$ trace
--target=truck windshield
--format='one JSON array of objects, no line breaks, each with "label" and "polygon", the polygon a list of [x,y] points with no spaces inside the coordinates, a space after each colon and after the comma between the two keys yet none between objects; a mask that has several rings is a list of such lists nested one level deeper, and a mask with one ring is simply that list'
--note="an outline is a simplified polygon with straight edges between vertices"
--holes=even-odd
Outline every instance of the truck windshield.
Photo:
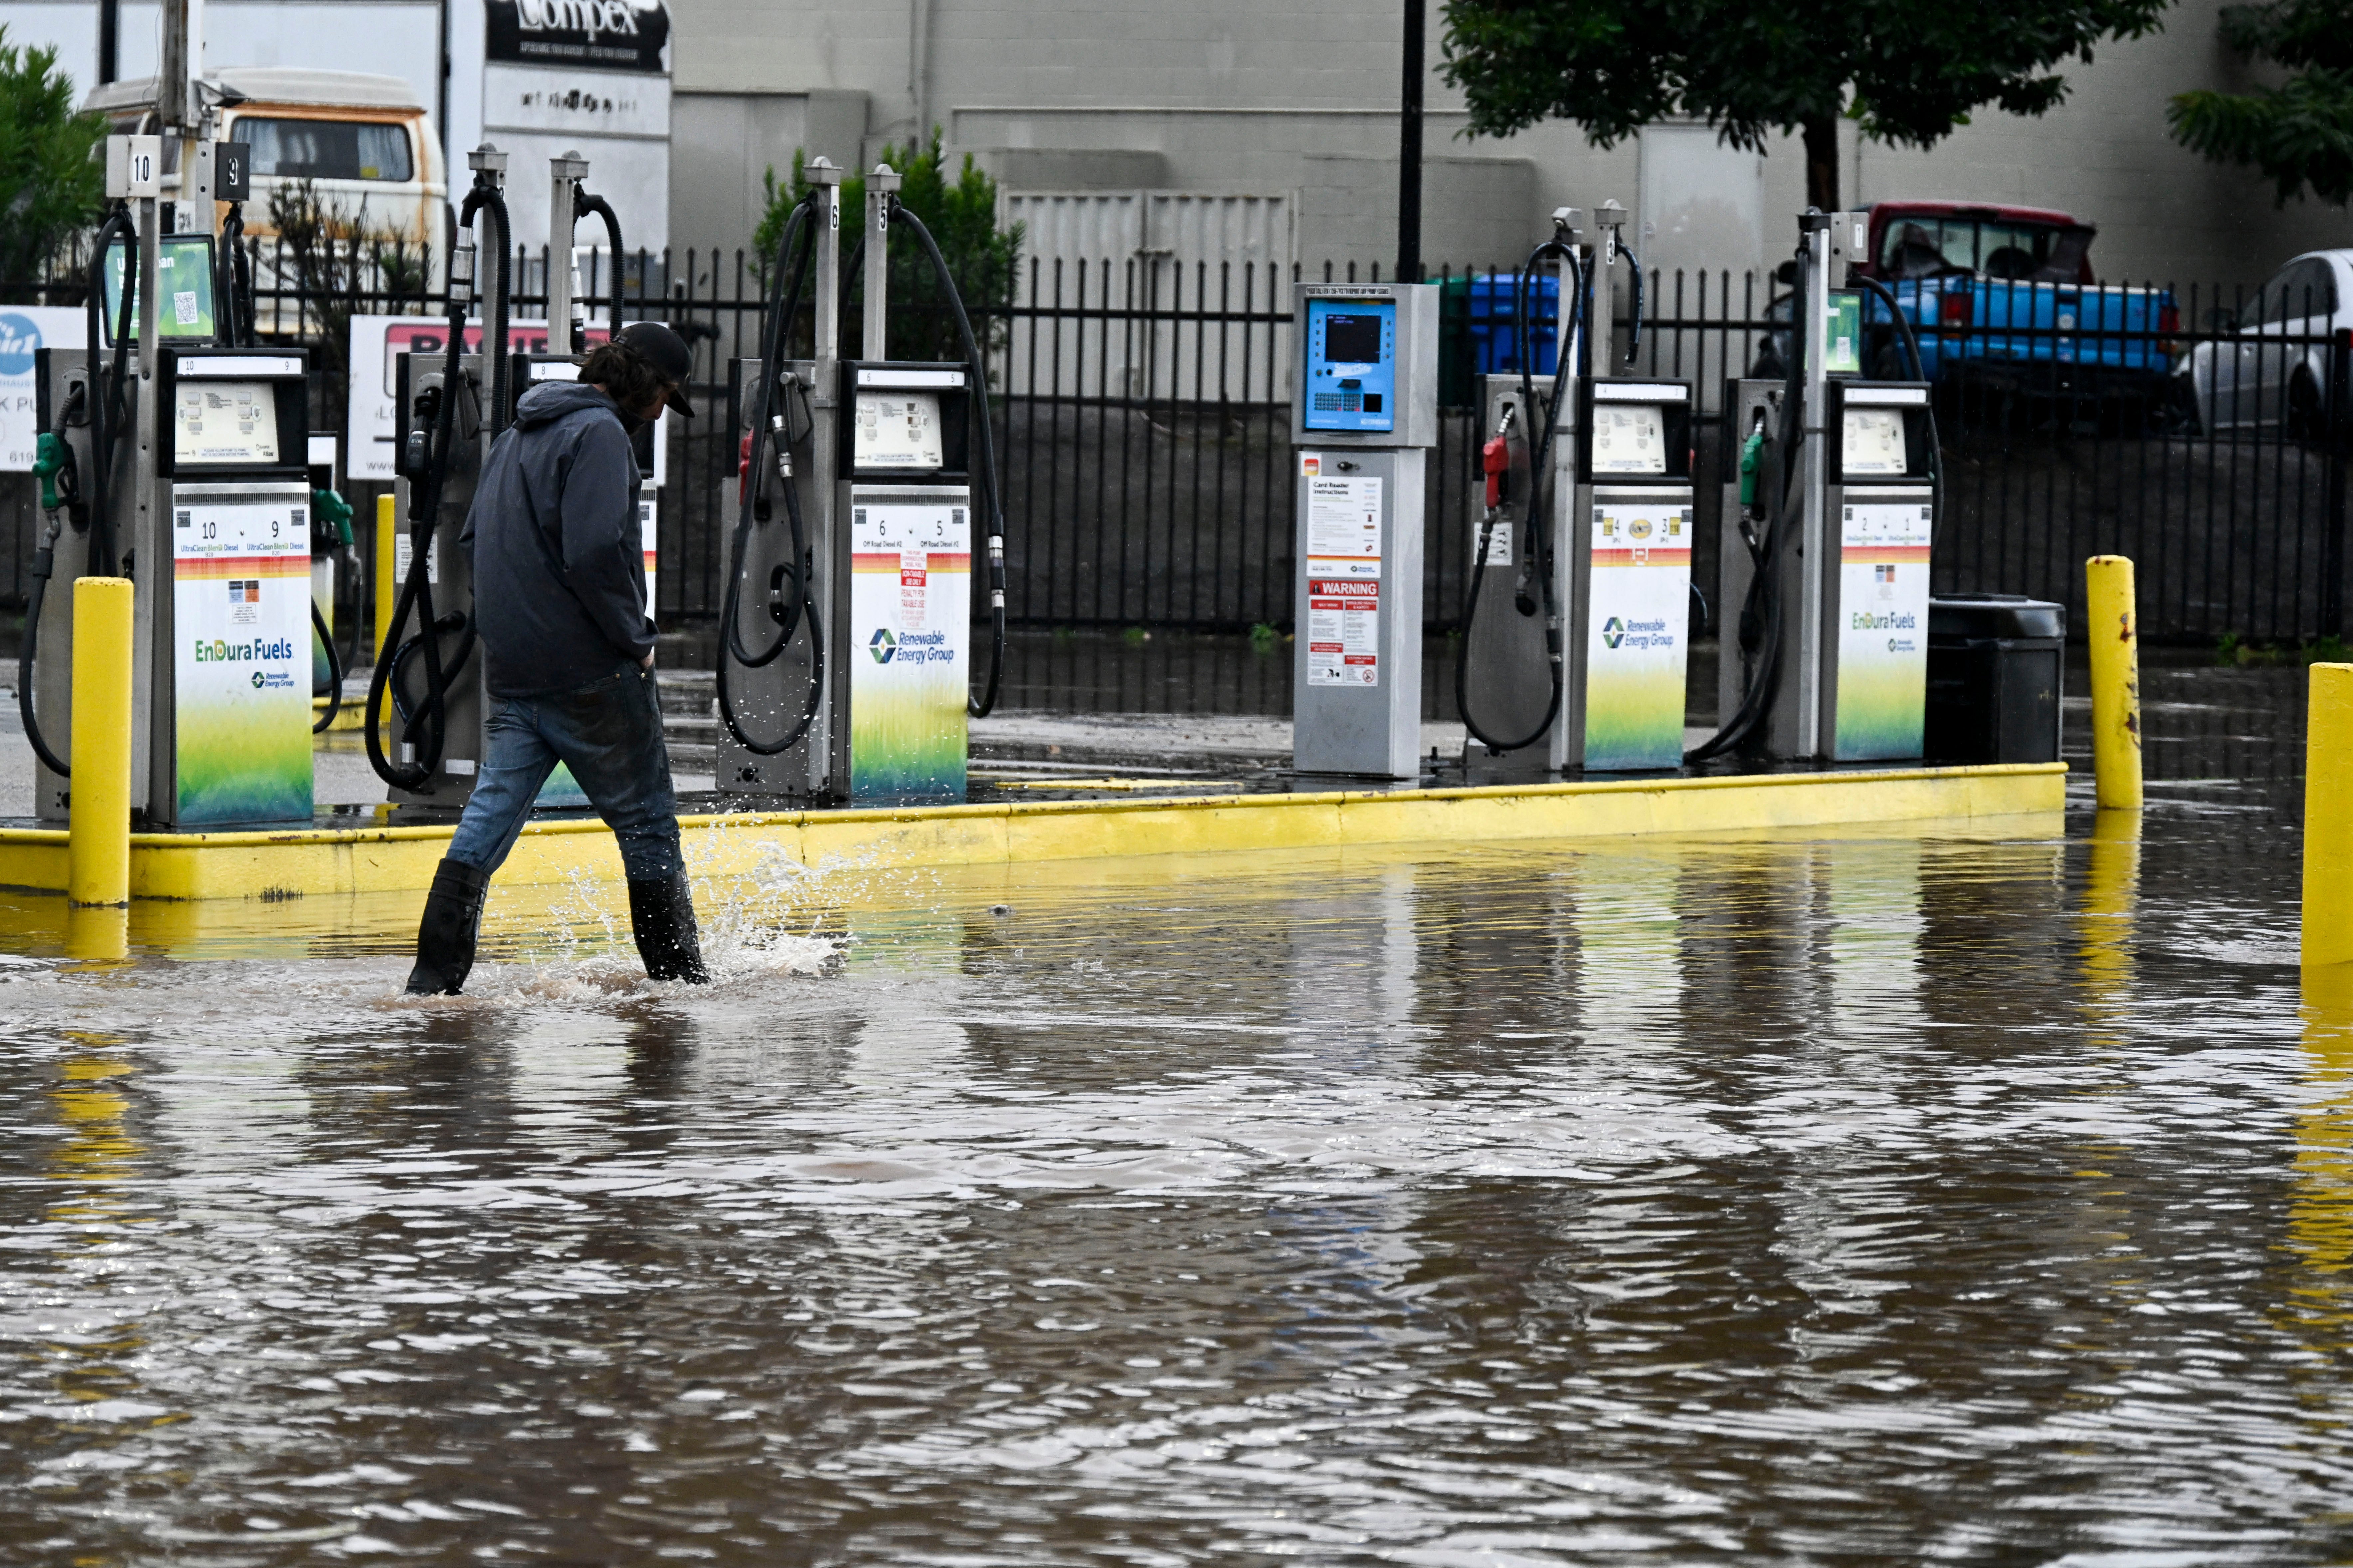
[{"label": "truck windshield", "polygon": [[2073,280],[2080,260],[2081,246],[2070,243],[2072,231],[2055,226],[1952,217],[1920,217],[1900,219],[1888,225],[1882,237],[1881,266],[1887,274],[1899,279],[1928,277],[1947,272],[1964,271],[2009,279],[2048,279]]},{"label": "truck windshield", "polygon": [[268,117],[240,117],[235,123],[235,133],[250,145],[250,173],[258,176],[402,183],[414,178],[408,131],[404,124]]}]

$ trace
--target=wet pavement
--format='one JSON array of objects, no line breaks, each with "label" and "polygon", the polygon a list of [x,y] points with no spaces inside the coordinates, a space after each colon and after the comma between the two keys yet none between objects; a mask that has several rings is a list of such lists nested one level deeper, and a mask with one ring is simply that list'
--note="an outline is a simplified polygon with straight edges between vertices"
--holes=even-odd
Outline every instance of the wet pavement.
[{"label": "wet pavement", "polygon": [[1936,832],[1155,858],[949,873],[774,867],[756,886],[705,890],[720,983],[705,992],[646,985],[610,910],[585,892],[498,896],[473,996],[419,1004],[395,996],[413,899],[140,911],[128,963],[63,957],[56,901],[0,895],[0,1559],[13,1564],[713,1563],[2309,1563],[2353,1556],[2353,994],[2304,994],[2295,965],[2301,672],[2150,670],[2151,807],[2146,817]]}]

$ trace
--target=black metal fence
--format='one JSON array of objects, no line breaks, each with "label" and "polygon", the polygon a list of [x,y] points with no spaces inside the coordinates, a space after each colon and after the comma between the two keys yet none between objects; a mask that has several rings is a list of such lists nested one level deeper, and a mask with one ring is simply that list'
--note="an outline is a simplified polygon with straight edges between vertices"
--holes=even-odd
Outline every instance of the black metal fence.
[{"label": "black metal fence", "polygon": [[[2048,322],[1937,320],[1921,331],[1936,376],[1946,498],[1934,568],[1937,589],[2024,593],[2081,607],[2083,558],[2102,552],[2137,560],[2143,636],[2166,641],[2303,642],[2346,632],[2346,431],[2353,423],[2353,351],[2333,323],[2334,299],[2288,308],[2241,290],[2149,290],[2140,318],[2125,321],[2087,284]],[[1292,267],[1130,258],[1026,261],[1013,296],[976,309],[995,393],[1013,619],[1030,625],[1243,629],[1289,621],[1293,572],[1289,384]],[[666,292],[626,294],[626,314],[670,320],[696,345],[698,419],[673,425],[660,520],[659,616],[688,622],[717,615],[746,393],[735,365],[757,353],[762,300],[758,269],[745,251],[678,249],[624,268],[625,276],[667,280]],[[1725,448],[1723,384],[1787,348],[1788,318],[1770,279],[1753,274],[1651,274],[1639,346],[1620,373],[1690,379],[1698,389],[1698,582],[1712,590]],[[1516,365],[1510,268],[1440,270],[1445,310],[1440,440],[1429,467],[1424,604],[1435,629],[1456,620],[1478,519],[1477,374]],[[256,314],[264,332],[311,339],[328,375],[347,375],[342,346],[318,343],[319,325],[355,312],[434,314],[440,300],[408,290],[307,299],[263,256]],[[1884,326],[1866,330],[1865,370],[1901,368]],[[1534,289],[1530,337],[1550,342],[1553,313]],[[517,320],[543,312],[543,295],[513,300]],[[1324,263],[1305,275],[1349,280],[1354,266]],[[543,257],[523,253],[515,275],[544,278]],[[1613,342],[1630,344],[1622,287]],[[320,405],[342,408],[341,388],[321,387]],[[10,552],[20,579],[29,537]],[[73,302],[62,284],[44,302]],[[856,353],[857,315],[843,323]]]}]

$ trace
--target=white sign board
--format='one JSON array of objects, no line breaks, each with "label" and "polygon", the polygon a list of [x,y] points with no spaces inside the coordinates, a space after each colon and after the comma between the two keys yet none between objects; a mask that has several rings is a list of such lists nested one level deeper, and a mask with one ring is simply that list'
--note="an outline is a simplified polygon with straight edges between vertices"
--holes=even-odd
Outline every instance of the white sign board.
[{"label": "white sign board", "polygon": [[[346,479],[351,482],[394,480],[399,422],[396,404],[398,355],[408,353],[445,353],[448,346],[446,317],[354,315],[350,325]],[[509,322],[509,347],[512,353],[545,353],[549,344],[548,326],[542,320]],[[656,484],[666,481],[667,413],[656,433]],[[467,327],[465,349],[470,353],[480,351],[483,329],[478,321]],[[592,324],[586,331],[591,345],[606,340],[606,327]]]},{"label": "white sign board", "polygon": [[86,317],[81,310],[52,307],[0,307],[0,471],[28,472],[33,465],[37,438],[36,352],[42,347],[78,349],[87,346]]}]

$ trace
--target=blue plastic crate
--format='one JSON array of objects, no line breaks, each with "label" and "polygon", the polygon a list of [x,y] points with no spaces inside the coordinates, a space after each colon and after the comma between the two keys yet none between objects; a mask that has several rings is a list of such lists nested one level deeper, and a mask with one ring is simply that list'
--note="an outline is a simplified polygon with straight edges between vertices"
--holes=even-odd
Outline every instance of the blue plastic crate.
[{"label": "blue plastic crate", "polygon": [[[1514,300],[1515,275],[1505,271],[1472,275],[1468,292],[1468,326],[1476,370],[1481,374],[1516,373],[1522,369]],[[1536,374],[1550,376],[1556,368],[1556,322],[1559,300],[1559,278],[1547,271],[1528,279],[1526,304],[1530,336],[1535,339],[1535,362],[1529,368]]]}]

